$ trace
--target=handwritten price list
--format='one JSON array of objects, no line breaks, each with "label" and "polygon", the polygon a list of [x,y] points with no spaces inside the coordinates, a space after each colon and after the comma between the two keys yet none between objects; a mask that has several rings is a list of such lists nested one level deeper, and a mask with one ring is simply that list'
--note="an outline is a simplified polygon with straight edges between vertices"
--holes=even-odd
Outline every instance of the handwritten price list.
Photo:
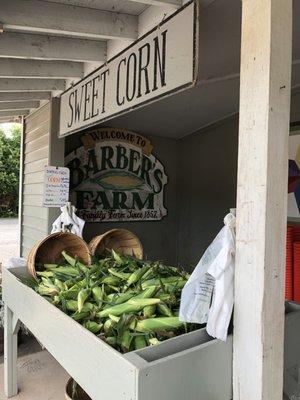
[{"label": "handwritten price list", "polygon": [[62,207],[68,202],[69,198],[69,189],[70,173],[69,169],[64,167],[59,167],[49,166],[45,167],[44,174],[44,187],[43,206],[48,207]]}]

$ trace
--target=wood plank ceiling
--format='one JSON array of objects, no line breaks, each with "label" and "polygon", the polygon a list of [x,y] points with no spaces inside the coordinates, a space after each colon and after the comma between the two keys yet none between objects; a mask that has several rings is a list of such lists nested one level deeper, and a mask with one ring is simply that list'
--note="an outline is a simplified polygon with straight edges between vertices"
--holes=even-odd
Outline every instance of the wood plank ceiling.
[{"label": "wood plank ceiling", "polygon": [[[48,100],[53,94],[57,95],[68,86],[82,78],[86,72],[96,68],[106,62],[109,46],[121,48],[124,40],[124,47],[128,42],[137,39],[139,34],[139,16],[150,7],[160,7],[163,16],[166,7],[172,6],[174,10],[183,4],[184,0],[46,0],[1,0],[0,25],[0,123],[17,120],[39,106],[41,101]],[[202,0],[207,3],[212,0]]]}]

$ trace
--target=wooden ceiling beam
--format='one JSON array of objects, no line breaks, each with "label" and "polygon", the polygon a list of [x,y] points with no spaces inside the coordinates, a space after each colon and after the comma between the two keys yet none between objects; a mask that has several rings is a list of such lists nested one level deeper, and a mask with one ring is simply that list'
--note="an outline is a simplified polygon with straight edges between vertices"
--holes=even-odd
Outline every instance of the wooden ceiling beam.
[{"label": "wooden ceiling beam", "polygon": [[0,92],[28,92],[39,91],[37,92],[44,91],[48,92],[51,91],[61,91],[65,90],[66,84],[65,80],[61,79],[33,79],[13,78],[1,79],[0,77]]},{"label": "wooden ceiling beam", "polygon": [[3,78],[13,77],[22,78],[62,78],[66,79],[71,78],[82,78],[84,74],[84,68],[83,63],[74,62],[66,61],[50,61],[38,60],[22,59],[6,58],[2,58],[0,61],[1,66],[0,69],[0,77]]},{"label": "wooden ceiling beam", "polygon": [[0,103],[3,102],[27,101],[33,101],[50,100],[51,96],[51,92],[44,91],[46,92],[40,91],[42,92],[0,92]]},{"label": "wooden ceiling beam", "polygon": [[100,41],[74,38],[60,37],[25,33],[5,32],[0,37],[0,57],[13,58],[18,58],[50,60],[58,60],[98,62],[105,63],[107,54],[106,50],[107,46],[105,41]]},{"label": "wooden ceiling beam", "polygon": [[179,8],[182,4],[183,3],[182,0],[129,0],[139,3],[141,3],[149,5],[160,6],[164,6],[171,5],[175,6]]},{"label": "wooden ceiling beam", "polygon": [[138,34],[138,20],[137,16],[94,9],[63,4],[47,2],[35,0],[1,0],[1,20],[4,31],[16,31],[36,33],[40,33],[98,39],[136,39]]},{"label": "wooden ceiling beam", "polygon": [[0,118],[3,117],[12,117],[16,116],[16,117],[20,116],[24,116],[29,114],[29,110],[9,110],[7,111],[0,111]]},{"label": "wooden ceiling beam", "polygon": [[22,110],[22,109],[26,110],[34,108],[38,108],[40,104],[39,101],[17,101],[15,102],[0,102],[0,111],[9,110]]}]

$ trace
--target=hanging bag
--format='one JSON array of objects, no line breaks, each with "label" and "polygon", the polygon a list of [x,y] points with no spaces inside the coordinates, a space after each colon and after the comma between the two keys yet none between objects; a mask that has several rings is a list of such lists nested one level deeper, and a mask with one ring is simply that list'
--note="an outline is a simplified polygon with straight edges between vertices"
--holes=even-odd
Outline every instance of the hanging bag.
[{"label": "hanging bag", "polygon": [[233,245],[231,226],[233,218],[235,222],[235,216],[232,214],[228,214],[224,219],[224,226],[211,244],[207,249],[203,255],[182,291],[179,318],[181,321],[201,324],[207,323],[215,281],[214,277],[208,273],[209,270],[214,271],[223,270],[224,265],[227,261]]}]

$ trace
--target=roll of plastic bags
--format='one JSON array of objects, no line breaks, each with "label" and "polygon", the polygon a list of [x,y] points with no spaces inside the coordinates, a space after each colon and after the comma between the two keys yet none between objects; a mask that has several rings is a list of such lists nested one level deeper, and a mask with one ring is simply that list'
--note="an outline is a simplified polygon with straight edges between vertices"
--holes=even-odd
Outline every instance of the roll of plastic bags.
[{"label": "roll of plastic bags", "polygon": [[212,275],[208,273],[208,270],[222,271],[228,259],[228,255],[231,254],[232,248],[235,244],[233,240],[232,231],[232,222],[236,217],[232,214],[227,214],[224,220],[224,226],[207,249],[203,255],[182,291],[179,318],[181,321],[193,323],[203,324],[207,323],[215,284],[215,279]]},{"label": "roll of plastic bags", "polygon": [[85,221],[81,219],[76,215],[76,208],[69,203],[68,204],[62,207],[61,208],[61,215],[53,222],[51,233],[63,232],[67,231],[75,234],[78,236],[82,237],[82,233],[85,222]]}]

